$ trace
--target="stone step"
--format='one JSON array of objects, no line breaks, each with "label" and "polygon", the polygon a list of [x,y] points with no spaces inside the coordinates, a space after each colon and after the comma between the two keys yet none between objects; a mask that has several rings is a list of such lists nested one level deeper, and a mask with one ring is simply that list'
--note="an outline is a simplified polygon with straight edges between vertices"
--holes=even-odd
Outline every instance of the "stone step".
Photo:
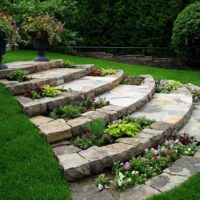
[{"label": "stone step", "polygon": [[61,67],[63,61],[61,60],[51,60],[53,61],[45,62],[27,61],[21,61],[17,62],[7,63],[5,64],[9,67],[6,69],[1,70],[0,77],[0,79],[5,79],[10,72],[18,70],[26,70],[30,73],[34,73],[37,72],[51,69]]},{"label": "stone step", "polygon": [[8,90],[14,95],[18,95],[23,94],[27,91],[35,88],[36,84],[43,85],[47,84],[56,85],[60,85],[67,82],[80,78],[90,73],[94,65],[78,65],[74,67],[76,68],[58,68],[50,69],[43,71],[36,72],[29,75],[32,79],[24,82],[12,81],[6,79],[0,80],[0,83],[3,83]]},{"label": "stone step", "polygon": [[[192,103],[192,96],[183,94],[156,94],[152,101],[146,104],[143,108],[132,115],[134,117],[145,116],[145,117],[157,120],[149,129],[145,129],[138,135],[134,137],[124,138],[118,139],[115,143],[101,147],[94,146],[86,150],[75,150],[72,145],[60,145],[57,147],[54,146],[54,152],[59,152],[57,156],[60,164],[63,169],[65,177],[69,180],[74,180],[102,172],[105,168],[113,166],[114,162],[119,161],[125,161],[130,159],[131,157],[140,155],[144,150],[146,148],[150,148],[158,145],[163,143],[165,139],[176,133],[176,131],[186,123],[190,116],[193,104]],[[56,148],[63,148],[62,150],[64,154],[56,150]],[[73,151],[68,150],[66,149],[70,147]]]},{"label": "stone step", "polygon": [[198,142],[200,142],[200,104],[198,105],[194,105],[194,109],[192,113],[192,115],[188,122],[188,123],[185,124],[185,125],[179,132],[180,135],[187,134],[191,136],[191,137],[195,137]]},{"label": "stone step", "polygon": [[[62,132],[53,130],[55,129],[50,128],[56,124],[54,123],[59,124],[59,121],[39,116],[32,118],[33,123],[38,126],[41,131],[44,135],[48,142],[52,143],[57,142],[61,140],[67,139],[81,134],[84,129],[84,125],[89,122],[99,117],[104,118],[106,122],[110,122],[118,119],[129,114],[137,109],[146,103],[152,98],[154,92],[155,86],[155,82],[151,76],[147,76],[141,86],[127,85],[120,85],[116,87],[109,92],[104,95],[97,97],[97,99],[100,97],[106,97],[110,101],[110,105],[104,107],[95,111],[87,112],[81,115],[81,117],[65,122],[62,118],[62,122],[66,124]],[[66,131],[66,127],[70,127],[71,127],[70,131]],[[119,105],[119,104],[120,101],[124,103]],[[124,98],[123,96],[124,93]],[[114,97],[114,102],[113,100]]]},{"label": "stone step", "polygon": [[104,92],[110,90],[119,84],[123,78],[123,71],[119,71],[114,75],[102,77],[96,77],[88,76],[72,81],[68,83],[62,84],[59,87],[65,90],[71,89],[73,91],[62,92],[59,96],[55,97],[47,97],[40,99],[35,100],[22,96],[16,96],[16,98],[22,106],[25,113],[30,117],[38,115],[45,114],[47,111],[59,106],[63,106],[72,103],[72,102],[84,100],[87,96],[95,96]]}]

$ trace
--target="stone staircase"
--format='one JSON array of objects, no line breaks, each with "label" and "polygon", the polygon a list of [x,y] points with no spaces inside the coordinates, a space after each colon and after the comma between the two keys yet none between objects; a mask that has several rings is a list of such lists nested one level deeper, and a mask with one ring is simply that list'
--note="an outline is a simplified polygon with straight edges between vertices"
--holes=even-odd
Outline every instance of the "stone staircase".
[{"label": "stone staircase", "polygon": [[[105,169],[113,166],[114,162],[127,160],[134,156],[140,155],[147,146],[148,148],[164,143],[165,138],[177,133],[181,128],[185,126],[182,130],[188,129],[187,122],[190,118],[193,108],[192,96],[184,89],[180,90],[173,94],[154,94],[155,90],[155,82],[151,75],[141,75],[145,78],[143,82],[140,86],[132,85],[120,85],[124,75],[123,71],[119,70],[113,75],[102,77],[87,76],[95,65],[75,65],[74,68],[63,68],[61,60],[40,63],[36,62],[18,62],[8,64],[8,69],[0,71],[1,82],[16,98],[22,107],[25,113],[29,116],[31,121],[37,126],[41,133],[51,145],[54,152],[64,172],[65,177],[69,180],[74,180],[100,173]],[[82,133],[85,124],[100,117],[105,119],[106,122],[111,122],[128,115],[135,117],[142,116],[156,120],[149,129],[145,129],[138,135],[131,138],[120,138],[115,143],[101,147],[94,146],[86,150],[82,150],[74,146],[70,141],[70,139]],[[99,98],[105,97],[111,104],[97,110],[84,113],[79,117],[75,119],[67,121],[60,119],[55,120],[44,115],[50,110],[56,107],[66,105],[86,99],[87,96]],[[53,98],[47,97],[36,100],[31,99],[23,96],[23,93],[30,89],[34,88],[36,83],[43,85],[46,84],[54,84],[64,91],[58,96]],[[17,69],[25,69],[29,71],[32,78],[30,81],[25,82],[9,81],[5,79],[8,73]],[[189,126],[200,119],[194,114],[199,111],[194,110],[192,118],[189,122]]]}]

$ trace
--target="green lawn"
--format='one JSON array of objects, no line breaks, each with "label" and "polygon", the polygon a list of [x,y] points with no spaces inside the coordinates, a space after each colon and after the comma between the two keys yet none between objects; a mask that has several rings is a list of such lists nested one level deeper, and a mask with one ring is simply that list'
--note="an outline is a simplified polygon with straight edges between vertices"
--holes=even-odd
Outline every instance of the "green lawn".
[{"label": "green lawn", "polygon": [[[0,199],[5,200],[66,200],[71,199],[69,188],[69,184],[64,179],[60,170],[59,169],[58,164],[52,153],[51,148],[39,134],[37,130],[22,112],[20,107],[11,95],[0,84],[0,166]],[[81,63],[93,63],[99,67],[109,67],[119,69],[123,69],[126,73],[131,75],[144,74],[151,74],[156,78],[160,78],[175,79],[184,82],[189,82],[200,85],[200,72],[187,71],[171,70],[125,64],[86,58],[82,58],[55,53],[48,53],[49,57],[53,59],[60,58],[67,60],[72,63],[80,64]],[[154,197],[150,200],[196,200],[200,199],[200,191],[199,187],[200,179],[200,174],[198,174],[178,188],[160,196]],[[13,51],[6,54],[4,61],[6,62],[26,60],[31,60],[35,57],[35,53],[32,51]]]},{"label": "green lawn", "polygon": [[[48,56],[52,59],[63,59],[68,61],[74,64],[84,64],[89,63],[94,64],[98,67],[108,67],[116,69],[122,69],[124,70],[126,74],[132,75],[147,74],[151,74],[157,79],[162,78],[178,80],[184,83],[186,83],[190,82],[194,84],[200,85],[200,71],[193,71],[177,70],[163,69],[159,68],[142,66],[125,64],[114,62],[89,58],[84,58],[75,56],[71,56],[57,53],[49,53]],[[24,60],[30,60],[34,58],[35,56],[35,52],[31,51],[24,51],[20,50],[22,51],[16,51],[8,52],[5,57],[4,62],[9,62],[19,60],[19,61]]]}]

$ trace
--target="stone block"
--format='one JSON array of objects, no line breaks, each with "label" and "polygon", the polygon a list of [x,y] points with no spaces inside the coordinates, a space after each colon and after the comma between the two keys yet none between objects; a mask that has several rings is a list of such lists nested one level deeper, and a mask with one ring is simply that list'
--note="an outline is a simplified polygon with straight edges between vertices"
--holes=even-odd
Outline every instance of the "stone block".
[{"label": "stone block", "polygon": [[40,116],[33,117],[30,119],[33,124],[38,127],[39,126],[43,124],[47,123],[51,121],[53,121],[53,119],[51,118],[39,115]]},{"label": "stone block", "polygon": [[71,127],[70,126],[66,124],[65,120],[61,119],[57,119],[59,120],[56,120],[43,124],[40,126],[39,127],[40,130],[45,137],[49,143],[52,143],[66,139],[68,139],[72,137],[71,131]]},{"label": "stone block", "polygon": [[95,146],[92,147],[86,150],[79,152],[79,154],[87,160],[88,160],[90,165],[91,171],[91,173],[99,173],[105,169],[107,167],[111,167],[113,164],[113,160],[108,155],[107,151],[106,151],[102,148]]},{"label": "stone block", "polygon": [[89,176],[90,174],[90,167],[89,162],[78,154],[76,153],[72,153],[74,154],[66,154],[59,156],[58,157],[59,162],[62,167],[64,171],[64,174],[67,179],[72,181],[78,179],[80,179],[86,176]]},{"label": "stone block", "polygon": [[79,148],[74,146],[75,145],[58,145],[60,146],[53,147],[53,152],[54,152],[56,156],[60,156],[66,154],[70,154],[77,153],[82,150],[80,149]]}]

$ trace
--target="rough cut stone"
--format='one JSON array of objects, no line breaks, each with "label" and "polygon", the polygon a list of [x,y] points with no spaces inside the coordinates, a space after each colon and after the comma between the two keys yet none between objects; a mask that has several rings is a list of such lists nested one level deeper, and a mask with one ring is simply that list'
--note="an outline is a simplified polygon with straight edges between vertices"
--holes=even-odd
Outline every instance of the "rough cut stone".
[{"label": "rough cut stone", "polygon": [[39,116],[34,117],[30,119],[33,124],[38,127],[39,126],[43,124],[47,123],[51,121],[53,121],[53,119],[48,117],[42,116],[39,115]]},{"label": "rough cut stone", "polygon": [[53,147],[53,151],[57,157],[58,156],[65,154],[69,154],[76,153],[82,150],[80,149],[79,148],[74,146],[75,145],[63,145],[59,146]]},{"label": "rough cut stone", "polygon": [[85,176],[89,176],[90,174],[90,167],[89,162],[78,154],[76,153],[72,153],[74,154],[66,154],[59,156],[58,157],[60,165],[63,167],[65,177],[69,180],[74,180],[82,178]]},{"label": "rough cut stone", "polygon": [[179,185],[188,179],[186,178],[188,177],[178,176],[170,175],[166,173],[164,173],[160,175],[151,179],[146,183],[147,185],[156,189],[162,192],[164,192],[170,190],[175,187]]},{"label": "rough cut stone", "polygon": [[107,152],[108,156],[112,158],[113,160],[113,162],[118,161],[125,161],[131,158],[136,150],[137,149],[133,146],[127,144],[119,143],[113,143],[115,144],[108,145],[101,147],[100,148]]},{"label": "rough cut stone", "polygon": [[134,187],[132,188],[124,190],[126,191],[121,192],[119,196],[119,200],[144,200],[149,197],[153,195],[156,195],[160,193],[158,190],[153,189],[153,188],[146,185],[141,185],[139,186]]},{"label": "rough cut stone", "polygon": [[89,161],[91,169],[91,173],[100,173],[104,169],[113,165],[113,160],[108,155],[107,151],[106,151],[102,148],[95,146],[92,147],[86,150],[79,152],[79,154],[87,160]]},{"label": "rough cut stone", "polygon": [[40,126],[39,127],[40,130],[45,137],[49,143],[53,143],[62,140],[67,139],[72,137],[71,131],[71,127],[70,126],[66,124],[65,120],[61,119],[57,119],[59,120],[56,120],[43,124]]},{"label": "rough cut stone", "polygon": [[165,173],[168,173],[174,175],[190,177],[191,176],[198,172],[200,172],[200,159],[192,157],[185,157],[178,160],[174,163],[173,162],[172,166],[164,170]]},{"label": "rough cut stone", "polygon": [[77,136],[82,134],[84,131],[84,127],[87,123],[92,121],[92,120],[85,117],[78,117],[80,118],[73,119],[68,121],[67,123],[71,128],[73,136]]},{"label": "rough cut stone", "polygon": [[91,111],[87,112],[81,115],[84,117],[86,117],[90,119],[94,120],[98,118],[102,118],[105,119],[106,122],[109,122],[110,121],[109,116],[109,114],[103,113],[96,111]]}]

